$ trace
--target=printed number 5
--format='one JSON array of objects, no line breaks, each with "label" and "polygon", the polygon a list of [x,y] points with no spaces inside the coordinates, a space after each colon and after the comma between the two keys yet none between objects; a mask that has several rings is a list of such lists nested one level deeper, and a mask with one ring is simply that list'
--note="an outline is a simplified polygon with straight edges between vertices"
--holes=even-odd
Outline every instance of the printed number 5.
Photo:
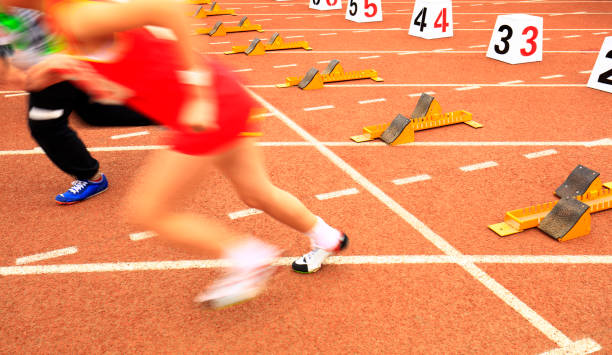
[{"label": "printed number 5", "polygon": [[364,5],[365,9],[371,8],[372,12],[373,13],[365,13],[366,17],[373,17],[376,15],[377,11],[377,6],[373,3],[368,3],[368,0],[364,0]]},{"label": "printed number 5", "polygon": [[351,16],[355,16],[357,13],[357,8],[358,10],[357,4],[354,0],[350,0],[349,7],[351,7],[350,11],[349,9],[349,13]]}]

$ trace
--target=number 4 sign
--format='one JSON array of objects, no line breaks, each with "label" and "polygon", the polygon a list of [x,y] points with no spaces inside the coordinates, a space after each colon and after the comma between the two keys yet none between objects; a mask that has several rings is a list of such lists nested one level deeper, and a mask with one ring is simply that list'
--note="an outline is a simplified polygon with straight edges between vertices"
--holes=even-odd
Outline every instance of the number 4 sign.
[{"label": "number 4 sign", "polygon": [[409,34],[411,35],[428,39],[440,38],[453,36],[452,0],[416,0],[409,30]]},{"label": "number 4 sign", "polygon": [[524,14],[498,15],[486,56],[495,59],[508,63],[513,64],[542,61],[543,21],[542,17],[533,16]]},{"label": "number 4 sign", "polygon": [[381,0],[349,0],[347,7],[346,16],[345,15],[346,20],[349,20],[360,23],[382,21],[382,9]]},{"label": "number 4 sign", "polygon": [[589,79],[587,86],[596,89],[612,93],[612,36],[610,36],[605,38],[605,39]]},{"label": "number 4 sign", "polygon": [[342,9],[342,5],[341,0],[310,0],[309,7],[311,9],[321,10],[325,10]]}]

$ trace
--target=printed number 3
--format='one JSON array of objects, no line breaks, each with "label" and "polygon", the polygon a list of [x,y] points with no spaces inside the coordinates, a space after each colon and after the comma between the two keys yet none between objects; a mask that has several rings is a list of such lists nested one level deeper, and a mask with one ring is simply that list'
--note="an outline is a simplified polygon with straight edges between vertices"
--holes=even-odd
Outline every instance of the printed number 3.
[{"label": "printed number 3", "polygon": [[537,47],[535,42],[534,41],[538,34],[538,32],[537,28],[533,26],[528,26],[530,27],[526,27],[523,31],[522,34],[526,36],[527,32],[532,31],[532,37],[527,40],[527,43],[531,45],[531,49],[528,51],[524,50],[526,49],[521,49],[520,51],[521,55],[525,56],[529,56],[535,53]]},{"label": "printed number 3", "polygon": [[[598,82],[610,85],[612,85],[612,69],[609,70],[604,72],[599,75]],[[606,57],[607,58],[612,59],[612,50],[611,50],[607,52]]]},{"label": "printed number 3", "polygon": [[504,45],[503,50],[499,45],[495,45],[494,48],[495,52],[499,54],[506,54],[509,50],[510,48],[508,40],[512,37],[513,33],[513,31],[511,27],[507,25],[503,25],[498,29],[498,32],[508,31],[507,32],[506,36],[501,38],[501,42],[502,41]]}]

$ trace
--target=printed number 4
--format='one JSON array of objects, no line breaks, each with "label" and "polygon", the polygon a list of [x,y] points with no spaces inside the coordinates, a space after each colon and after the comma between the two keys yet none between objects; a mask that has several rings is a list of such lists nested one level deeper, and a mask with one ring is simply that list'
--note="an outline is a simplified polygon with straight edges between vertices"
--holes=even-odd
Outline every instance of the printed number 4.
[{"label": "printed number 4", "polygon": [[[612,69],[609,70],[604,72],[600,74],[598,78],[598,82],[610,85],[612,85]],[[606,57],[607,58],[612,59],[612,50],[611,50],[607,52]]]},{"label": "printed number 4", "polygon": [[[434,23],[434,28],[442,28],[442,32],[446,32],[446,28],[449,24],[446,19],[446,8],[443,8],[438,15]],[[421,33],[426,26],[425,20],[427,11],[427,7],[424,7],[419,13],[415,19],[414,24],[421,27],[419,29]],[[439,21],[442,20],[442,23]]]},{"label": "printed number 4", "polygon": [[[434,28],[442,28],[442,32],[444,32],[446,31],[446,27],[449,26],[446,19],[446,8],[443,8],[441,12],[439,14],[434,24]],[[439,23],[440,19],[442,19],[442,23],[441,24]]]}]

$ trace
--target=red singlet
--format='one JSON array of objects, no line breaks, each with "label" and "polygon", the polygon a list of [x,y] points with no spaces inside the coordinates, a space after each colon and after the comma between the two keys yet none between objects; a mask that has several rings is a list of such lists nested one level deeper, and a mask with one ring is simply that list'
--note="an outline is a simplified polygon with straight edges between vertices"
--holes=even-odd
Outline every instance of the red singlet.
[{"label": "red singlet", "polygon": [[[179,82],[177,72],[184,69],[180,64],[178,48],[174,40],[158,38],[144,27],[116,34],[116,40],[120,42],[121,52],[118,57],[107,62],[95,61],[90,62],[99,73],[108,79],[132,90],[134,95],[126,101],[126,105],[144,114],[170,129],[164,143],[170,145],[172,149],[187,154],[200,155],[220,150],[237,140],[242,132],[253,131],[247,122],[255,103],[238,81],[237,77],[229,70],[214,60],[206,60],[206,65],[213,75],[212,89],[216,95],[218,115],[217,119],[218,129],[195,133],[178,123],[180,111],[187,99],[188,86]],[[63,1],[49,1],[56,4]],[[48,16],[53,16],[53,12],[49,12]]]}]

